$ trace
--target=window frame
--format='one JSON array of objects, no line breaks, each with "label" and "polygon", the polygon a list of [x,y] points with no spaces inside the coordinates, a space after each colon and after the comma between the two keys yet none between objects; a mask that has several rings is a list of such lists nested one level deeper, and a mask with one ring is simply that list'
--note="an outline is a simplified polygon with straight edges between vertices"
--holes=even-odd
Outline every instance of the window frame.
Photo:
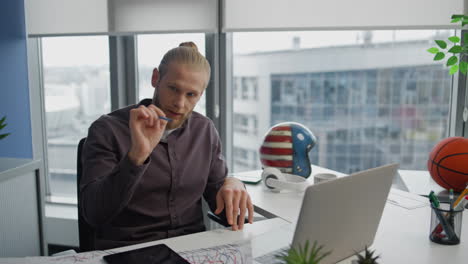
[{"label": "window frame", "polygon": [[[232,147],[233,137],[232,123],[233,119],[232,105],[234,82],[232,69],[233,45],[232,32],[205,33],[206,47],[206,56],[212,67],[212,73],[210,83],[207,90],[206,104],[207,116],[212,119],[219,132],[228,166],[232,169],[233,163]],[[112,110],[122,107],[131,103],[136,103],[138,96],[136,43],[137,39],[136,35],[109,36],[109,46],[110,52],[109,57],[116,60],[110,62],[111,82],[111,94]],[[452,92],[450,104],[449,123],[449,136],[467,136],[468,122],[463,122],[463,111],[468,104],[467,81],[466,76],[455,74],[452,78]],[[39,114],[34,112],[33,119],[40,120],[45,124],[45,116],[43,70],[41,47],[41,37],[29,37],[28,41],[31,52],[30,60],[37,63],[30,63],[31,72],[37,72],[37,81],[31,82],[30,89],[36,88],[41,91],[39,98],[42,110]],[[44,160],[45,185],[47,200],[64,202],[51,194],[47,158],[47,134],[45,130],[45,125],[41,125],[42,135],[34,139],[35,152],[37,157]],[[119,79],[115,76],[126,76],[125,80]],[[122,67],[122,63],[128,66]]]}]

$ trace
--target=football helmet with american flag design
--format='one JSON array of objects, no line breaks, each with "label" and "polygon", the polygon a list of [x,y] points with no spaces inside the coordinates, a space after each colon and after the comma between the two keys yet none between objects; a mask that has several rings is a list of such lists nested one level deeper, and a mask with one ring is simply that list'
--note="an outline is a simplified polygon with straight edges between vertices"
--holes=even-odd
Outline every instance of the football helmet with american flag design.
[{"label": "football helmet with american flag design", "polygon": [[315,135],[306,127],[300,123],[292,122],[284,122],[271,127],[266,134],[260,149],[260,158],[264,168],[269,167],[273,167],[278,169],[282,172],[296,175],[308,178],[311,173],[311,165],[309,157],[309,153],[315,145],[317,141]]}]

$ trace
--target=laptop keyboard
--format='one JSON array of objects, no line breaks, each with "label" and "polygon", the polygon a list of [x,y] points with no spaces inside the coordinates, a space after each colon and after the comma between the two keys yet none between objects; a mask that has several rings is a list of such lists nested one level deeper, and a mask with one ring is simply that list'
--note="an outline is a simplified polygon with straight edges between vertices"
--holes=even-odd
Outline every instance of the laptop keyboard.
[{"label": "laptop keyboard", "polygon": [[268,253],[259,257],[255,258],[255,261],[259,263],[264,264],[279,263],[278,258],[277,256],[279,255],[289,248],[288,246],[281,248]]}]

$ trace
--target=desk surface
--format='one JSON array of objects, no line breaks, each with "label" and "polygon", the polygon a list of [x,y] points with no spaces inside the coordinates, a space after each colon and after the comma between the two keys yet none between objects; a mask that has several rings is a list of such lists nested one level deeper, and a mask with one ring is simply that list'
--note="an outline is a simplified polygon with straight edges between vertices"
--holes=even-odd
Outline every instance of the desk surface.
[{"label": "desk surface", "polygon": [[434,243],[429,240],[431,210],[429,206],[410,210],[405,209],[387,202],[384,211],[372,248],[381,256],[381,263],[416,263],[433,264],[448,263],[455,264],[467,263],[468,257],[468,218],[468,214],[464,212],[461,240],[460,245],[451,246],[441,245]]},{"label": "desk surface", "polygon": [[448,195],[448,192],[444,188],[440,186],[433,180],[428,171],[401,170],[398,171],[409,192],[420,195],[428,195],[432,189],[436,194],[444,196]]},{"label": "desk surface", "polygon": [[[468,257],[468,215],[465,209],[463,220],[461,243],[455,246],[447,246],[434,243],[429,240],[430,218],[431,208],[427,206],[414,209],[406,209],[388,202],[387,201],[372,248],[376,250],[376,253],[381,255],[381,263],[426,263],[430,264],[443,263],[467,263]],[[255,185],[248,185],[248,190],[257,209],[270,212],[290,222],[293,227],[296,222],[302,202],[303,193],[284,191],[280,193],[274,193],[264,188],[262,183]],[[400,171],[403,180],[410,190],[426,194],[427,189],[442,190],[432,180],[428,174],[420,173],[414,174],[407,171]],[[336,173],[339,177],[344,175],[317,166],[313,166],[312,176],[316,173],[327,172]],[[410,197],[421,200],[421,195],[406,193]],[[313,177],[309,177],[308,181],[313,185]],[[350,263],[350,259],[339,262],[340,263]],[[261,171],[253,171],[249,173],[261,173]]]},{"label": "desk surface", "polygon": [[[302,204],[303,192],[286,191],[282,191],[279,193],[275,193],[267,190],[262,181],[258,184],[254,185],[246,184],[247,189],[255,206],[255,209],[258,213],[266,215],[269,213],[282,218],[292,223],[296,222]],[[333,173],[340,177],[346,176],[345,174],[312,165],[312,174],[307,180],[308,184],[313,184],[313,175],[320,173]],[[245,172],[242,174],[250,174],[261,175],[262,171],[260,170],[255,170],[257,171]]]},{"label": "desk surface", "polygon": [[0,258],[0,264],[42,264],[46,263],[67,264],[85,263],[88,264],[103,264],[107,263],[101,258],[105,255],[164,243],[174,250],[180,252],[235,243],[246,243],[250,248],[253,257],[260,256],[268,252],[273,248],[280,248],[288,245],[292,238],[292,233],[291,224],[279,218],[273,218],[245,225],[243,231],[232,231],[229,229],[221,229],[203,232],[145,243],[103,251],[96,251],[52,257],[37,257],[15,258]]},{"label": "desk surface", "polygon": [[[235,232],[227,229],[214,230],[185,236],[151,242],[132,246],[113,249],[112,252],[120,252],[136,248],[165,243],[178,252],[221,245],[243,241],[249,241],[253,257],[260,256],[272,250],[288,245],[292,240],[295,222],[302,202],[303,193],[286,192],[276,193],[266,190],[260,185],[248,185],[248,190],[257,209],[272,213],[280,217],[245,225],[244,230]],[[372,248],[381,256],[381,263],[423,263],[427,264],[452,263],[467,263],[468,257],[468,213],[464,212],[461,242],[458,246],[446,246],[433,243],[428,239],[430,222],[430,207],[426,206],[410,210],[387,202],[383,214]],[[14,259],[0,259],[0,263],[45,263],[49,259],[45,257],[26,259],[22,258]],[[318,167],[313,167],[313,173],[331,171]],[[104,263],[101,258],[103,254],[94,260],[86,263]],[[338,263],[343,264],[351,263],[352,257]],[[413,197],[422,198],[413,193]]]}]

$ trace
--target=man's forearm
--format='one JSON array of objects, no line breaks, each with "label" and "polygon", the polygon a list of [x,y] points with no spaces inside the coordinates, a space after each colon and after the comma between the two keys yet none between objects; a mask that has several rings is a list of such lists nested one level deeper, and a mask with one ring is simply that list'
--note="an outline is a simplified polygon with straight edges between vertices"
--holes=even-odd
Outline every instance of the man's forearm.
[{"label": "man's forearm", "polygon": [[82,213],[89,224],[95,227],[105,224],[112,220],[128,203],[131,199],[138,183],[146,168],[147,163],[140,166],[135,166],[129,159],[127,155],[121,162],[115,165],[111,172],[104,175],[102,172],[106,170],[110,166],[99,166],[99,164],[95,164],[89,168],[85,168],[84,174],[92,175],[93,180],[84,184],[80,191],[80,197],[82,205]]}]

